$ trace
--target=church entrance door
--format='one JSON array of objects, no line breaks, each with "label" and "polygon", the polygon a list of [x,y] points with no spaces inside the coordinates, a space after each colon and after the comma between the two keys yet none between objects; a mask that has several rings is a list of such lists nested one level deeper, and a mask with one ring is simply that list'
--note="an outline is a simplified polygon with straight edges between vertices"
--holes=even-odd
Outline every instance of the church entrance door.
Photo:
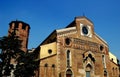
[{"label": "church entrance door", "polygon": [[66,72],[66,77],[72,77],[72,72],[69,68]]}]

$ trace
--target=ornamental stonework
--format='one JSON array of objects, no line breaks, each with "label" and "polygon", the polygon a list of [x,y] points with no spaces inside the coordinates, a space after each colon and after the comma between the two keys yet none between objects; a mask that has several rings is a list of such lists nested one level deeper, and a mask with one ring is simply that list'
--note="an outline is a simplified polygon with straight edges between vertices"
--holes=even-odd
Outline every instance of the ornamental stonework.
[{"label": "ornamental stonework", "polygon": [[95,42],[92,42],[90,41],[77,38],[68,37],[71,39],[71,43],[72,44],[68,45],[65,44],[66,47],[70,47],[76,49],[87,51],[92,51],[99,52],[100,48],[99,50],[100,46],[101,45]]}]

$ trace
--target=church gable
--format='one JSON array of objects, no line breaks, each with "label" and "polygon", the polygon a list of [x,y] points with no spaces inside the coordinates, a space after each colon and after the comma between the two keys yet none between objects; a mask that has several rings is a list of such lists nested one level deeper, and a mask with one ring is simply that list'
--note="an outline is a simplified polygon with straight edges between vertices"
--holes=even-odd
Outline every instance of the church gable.
[{"label": "church gable", "polygon": [[57,33],[56,35],[56,30],[54,30],[42,43],[40,45],[48,44],[56,41]]},{"label": "church gable", "polygon": [[91,22],[88,18],[84,17],[76,17],[74,21],[67,26],[67,27],[62,29],[56,30],[57,34],[57,41],[58,39],[61,43],[61,45],[63,45],[65,47],[76,49],[85,50],[85,51],[89,50],[93,51],[97,52],[95,51],[108,54],[108,46],[106,42],[107,41],[105,41],[99,36],[94,32],[94,26],[92,22],[92,20]]},{"label": "church gable", "polygon": [[75,20],[77,30],[79,38],[80,37],[92,38],[92,37],[94,33],[94,29],[93,24],[88,18],[84,17],[76,17]]}]

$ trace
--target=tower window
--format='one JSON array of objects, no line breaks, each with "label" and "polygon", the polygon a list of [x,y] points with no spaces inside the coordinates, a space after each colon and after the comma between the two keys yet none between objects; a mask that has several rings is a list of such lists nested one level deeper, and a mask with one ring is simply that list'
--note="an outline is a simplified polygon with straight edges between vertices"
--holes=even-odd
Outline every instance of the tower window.
[{"label": "tower window", "polygon": [[23,24],[22,29],[24,29],[25,31],[26,27],[25,24],[24,26]]},{"label": "tower window", "polygon": [[15,29],[18,28],[18,24],[19,26],[18,22],[16,22],[14,27]]}]

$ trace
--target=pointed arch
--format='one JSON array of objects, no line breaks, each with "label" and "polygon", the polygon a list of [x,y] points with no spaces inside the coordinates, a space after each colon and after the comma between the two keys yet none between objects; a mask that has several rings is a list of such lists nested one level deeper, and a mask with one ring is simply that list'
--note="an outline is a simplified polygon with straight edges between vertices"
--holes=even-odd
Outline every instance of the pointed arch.
[{"label": "pointed arch", "polygon": [[92,68],[91,64],[87,64],[86,67],[86,71],[91,71],[92,69]]},{"label": "pointed arch", "polygon": [[91,72],[93,68],[91,64],[87,64],[86,67],[86,77],[91,77]]}]

